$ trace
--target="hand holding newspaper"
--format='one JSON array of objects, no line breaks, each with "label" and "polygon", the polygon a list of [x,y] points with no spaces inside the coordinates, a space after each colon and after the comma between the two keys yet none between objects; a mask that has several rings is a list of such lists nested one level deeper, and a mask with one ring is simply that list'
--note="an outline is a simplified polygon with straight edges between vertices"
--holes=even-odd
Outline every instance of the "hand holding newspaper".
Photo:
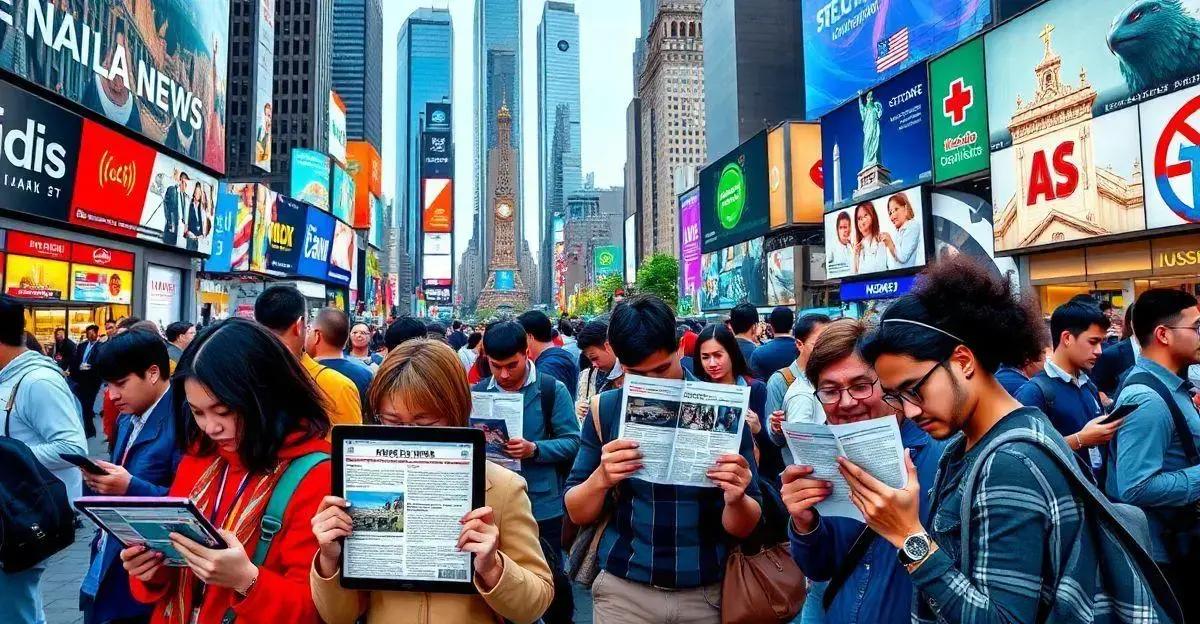
[{"label": "hand holding newspaper", "polygon": [[881,417],[859,422],[837,425],[784,422],[782,427],[788,446],[797,465],[805,465],[813,467],[811,478],[829,481],[834,485],[829,497],[813,506],[821,515],[850,517],[859,521],[865,521],[861,513],[851,500],[849,486],[838,470],[837,457],[845,457],[883,483],[897,489],[907,486],[907,472],[904,461],[904,449],[896,419],[892,417]]},{"label": "hand holding newspaper", "polygon": [[472,427],[482,430],[485,436],[487,459],[506,468],[516,471],[521,471],[521,461],[504,454],[503,450],[507,442],[514,438],[523,438],[524,399],[522,394],[472,392],[473,407],[470,422]]},{"label": "hand holding newspaper", "polygon": [[626,374],[618,438],[638,441],[644,467],[633,477],[660,484],[702,487],[717,487],[707,478],[707,472],[721,455],[739,451],[750,391],[750,387],[694,381],[651,378]]}]

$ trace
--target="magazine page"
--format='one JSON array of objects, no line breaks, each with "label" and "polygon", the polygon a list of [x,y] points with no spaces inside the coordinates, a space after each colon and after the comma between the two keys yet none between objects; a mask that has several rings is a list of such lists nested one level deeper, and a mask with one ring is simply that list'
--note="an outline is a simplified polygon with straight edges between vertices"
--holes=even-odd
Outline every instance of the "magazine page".
[{"label": "magazine page", "polygon": [[504,454],[503,450],[508,441],[514,438],[523,438],[524,399],[523,395],[514,393],[498,393],[472,392],[472,401],[473,407],[470,422],[471,426],[482,431],[485,437],[488,460],[515,471],[521,471],[521,461]]},{"label": "magazine page", "polygon": [[635,478],[657,483],[669,483],[684,380],[656,379],[626,373],[623,391],[621,418],[619,425],[618,438],[636,441],[643,456],[643,468],[634,474]]},{"label": "magazine page", "polygon": [[348,577],[399,580],[444,581],[467,581],[470,577],[471,555],[457,551],[459,519],[470,510],[472,486],[472,446],[466,443],[424,442],[385,440],[346,440],[343,449],[344,496],[350,503],[349,514],[353,520],[353,533],[345,539],[343,574]]},{"label": "magazine page", "polygon": [[668,482],[677,485],[704,487],[717,487],[707,478],[707,473],[715,464],[718,457],[725,454],[738,453],[750,395],[751,387],[693,381],[687,381],[682,390],[679,420]]},{"label": "magazine page", "polygon": [[[178,533],[208,548],[218,548],[218,543],[212,536],[214,530],[202,518],[195,515],[178,499],[161,498],[163,505],[137,507],[122,505],[126,500],[121,497],[84,497],[78,500],[88,502],[89,517],[114,536],[124,546],[143,544],[149,549],[163,553],[165,566],[186,567],[187,563],[169,541],[170,533]],[[114,499],[111,506],[102,503],[108,498]],[[178,500],[181,504],[168,504]]]},{"label": "magazine page", "polygon": [[892,417],[882,417],[859,422],[832,426],[841,446],[843,455],[852,462],[881,482],[893,488],[900,489],[907,485],[907,472],[904,460],[904,450],[897,420]]},{"label": "magazine page", "polygon": [[894,488],[903,488],[907,483],[907,472],[904,465],[904,449],[896,419],[892,417],[882,417],[859,422],[836,425],[825,425],[786,422],[782,425],[785,438],[796,464],[813,467],[812,478],[830,481],[833,486],[831,493],[825,500],[814,506],[821,515],[850,517],[862,521],[862,515],[850,500],[849,486],[838,470],[837,457],[845,457],[880,481]]},{"label": "magazine page", "polygon": [[838,471],[837,458],[842,455],[840,446],[831,426],[827,425],[797,422],[784,422],[782,425],[783,433],[796,465],[805,465],[814,468],[810,478],[828,481],[832,484],[831,492],[827,498],[813,506],[823,516],[843,516],[863,521],[861,513],[851,501],[849,486]]}]

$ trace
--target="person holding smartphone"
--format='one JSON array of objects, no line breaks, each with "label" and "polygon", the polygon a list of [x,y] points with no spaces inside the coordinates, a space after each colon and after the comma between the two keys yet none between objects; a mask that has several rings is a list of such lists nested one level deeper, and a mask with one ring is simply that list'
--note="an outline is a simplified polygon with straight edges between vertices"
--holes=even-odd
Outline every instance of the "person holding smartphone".
[{"label": "person holding smartphone", "polygon": [[179,438],[184,454],[167,495],[190,498],[217,529],[229,548],[211,550],[177,533],[170,534],[172,545],[187,561],[187,568],[164,567],[162,553],[136,545],[121,551],[120,557],[131,578],[132,597],[151,606],[151,624],[221,624],[231,615],[240,624],[319,621],[317,611],[307,586],[307,572],[318,547],[308,521],[330,489],[331,474],[328,460],[315,464],[286,496],[287,503],[264,559],[258,563],[250,557],[257,550],[267,506],[290,465],[297,460],[327,459],[330,447],[324,439],[329,427],[324,398],[297,359],[266,327],[235,317],[207,328],[184,352],[171,383],[177,409],[191,411]]},{"label": "person holding smartphone", "polygon": [[[543,555],[538,538],[539,534],[524,480],[518,474],[488,461],[485,470],[485,506],[470,511],[460,519],[458,549],[475,554],[473,580],[477,595],[394,591],[366,592],[342,588],[340,562],[344,539],[352,533],[353,522],[346,510],[350,504],[342,497],[326,496],[310,524],[320,548],[309,575],[312,595],[322,620],[328,624],[430,622],[490,624],[502,619],[520,624],[537,621],[549,607],[554,593],[551,571]],[[377,373],[369,391],[370,411],[376,423],[391,426],[467,427],[473,405],[465,373],[454,351],[446,343],[427,339],[409,340],[390,352]]]}]

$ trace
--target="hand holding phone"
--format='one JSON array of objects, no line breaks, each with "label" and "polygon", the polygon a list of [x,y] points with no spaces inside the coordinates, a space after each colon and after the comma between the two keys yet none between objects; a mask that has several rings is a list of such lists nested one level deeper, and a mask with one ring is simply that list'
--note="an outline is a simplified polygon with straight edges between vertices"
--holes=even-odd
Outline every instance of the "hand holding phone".
[{"label": "hand holding phone", "polygon": [[110,473],[92,461],[88,458],[82,455],[69,453],[59,453],[60,458],[72,464],[93,475],[106,475]]},{"label": "hand holding phone", "polygon": [[1107,425],[1122,419],[1132,413],[1137,408],[1129,403],[1118,407],[1103,420],[1100,424]]}]

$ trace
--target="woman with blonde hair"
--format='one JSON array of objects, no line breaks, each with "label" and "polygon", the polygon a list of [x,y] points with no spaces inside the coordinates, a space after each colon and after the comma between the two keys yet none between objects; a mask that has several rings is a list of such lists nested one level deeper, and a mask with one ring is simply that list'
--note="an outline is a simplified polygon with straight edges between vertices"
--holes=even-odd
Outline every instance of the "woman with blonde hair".
[{"label": "woman with blonde hair", "polygon": [[[312,594],[321,618],[329,624],[422,622],[493,623],[501,619],[527,624],[539,619],[553,600],[552,574],[543,556],[524,480],[513,472],[490,462],[486,464],[485,505],[466,514],[460,521],[459,549],[475,554],[473,581],[477,595],[391,591],[368,592],[349,590],[341,587],[339,563],[343,539],[352,533],[352,520],[346,511],[348,502],[332,495],[323,499],[311,524],[320,547],[309,574]],[[472,406],[466,375],[454,351],[444,342],[417,338],[400,344],[387,355],[369,388],[368,397],[372,421],[387,426],[467,427]]]},{"label": "woman with blonde hair", "polygon": [[[898,232],[895,239],[888,233],[882,233],[878,236],[889,252],[888,262],[891,269],[908,268],[918,266],[918,260],[923,260],[923,249],[919,250],[921,238],[921,225],[917,220],[912,204],[905,193],[901,192],[889,197],[887,204],[889,219]],[[922,255],[918,256],[918,250]]]}]

